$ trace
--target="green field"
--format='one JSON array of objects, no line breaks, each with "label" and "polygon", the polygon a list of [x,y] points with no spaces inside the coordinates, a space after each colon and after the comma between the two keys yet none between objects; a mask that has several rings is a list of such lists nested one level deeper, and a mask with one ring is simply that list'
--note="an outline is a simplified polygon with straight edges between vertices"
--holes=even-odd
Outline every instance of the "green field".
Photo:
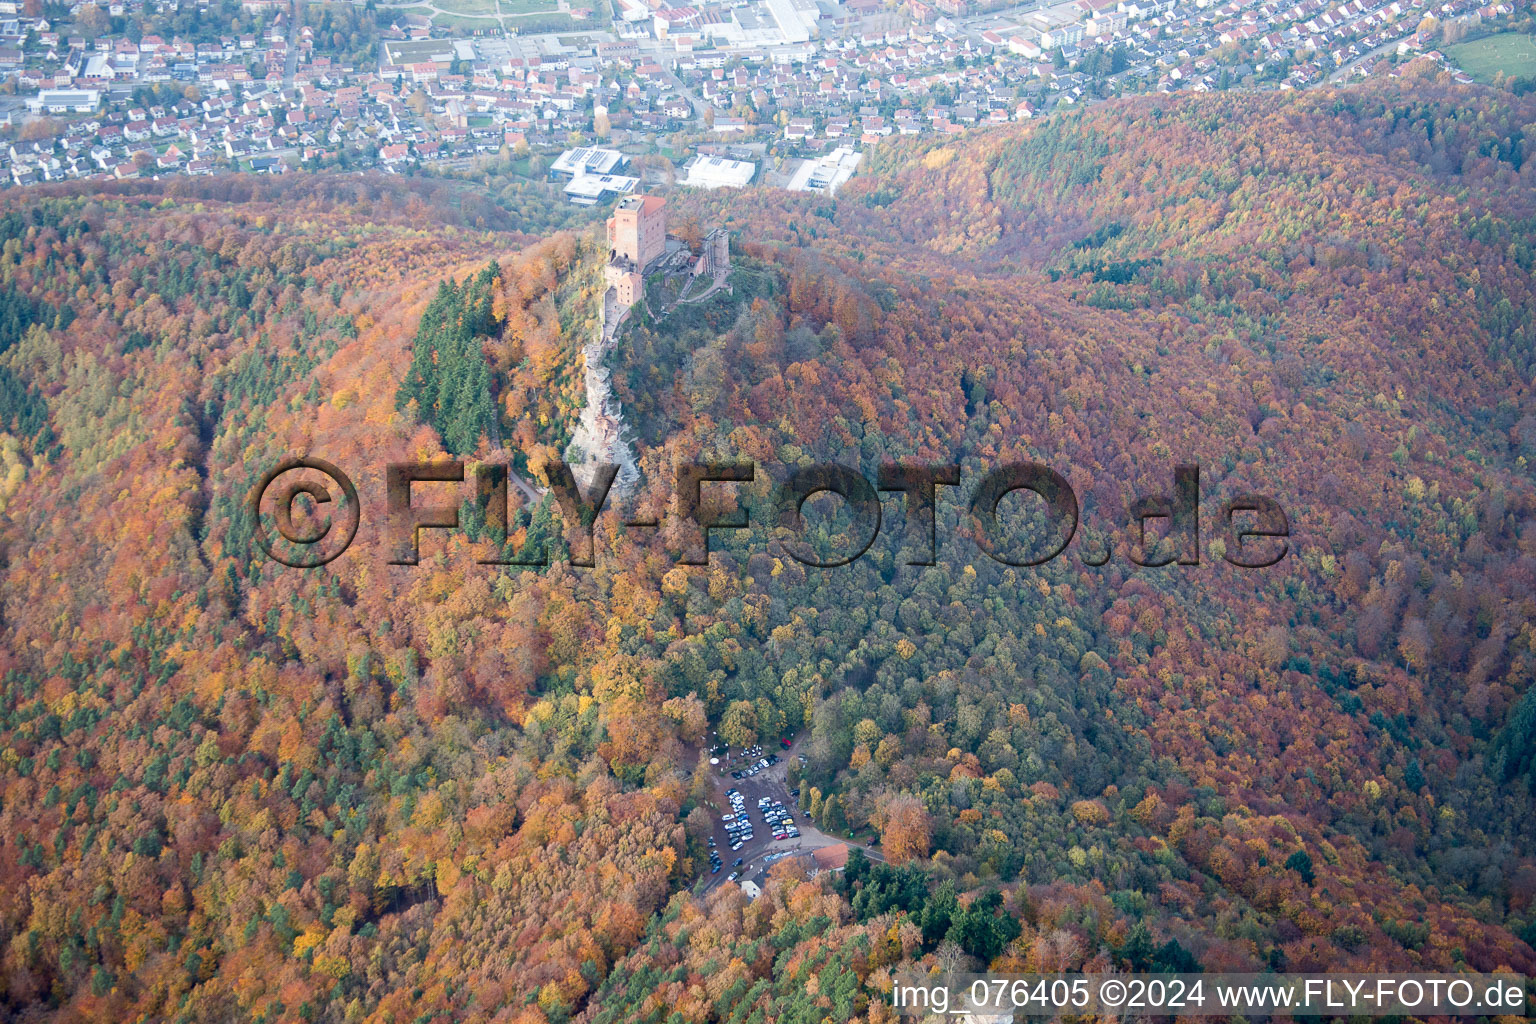
[{"label": "green field", "polygon": [[1451,60],[1477,80],[1486,84],[1492,82],[1496,74],[1501,72],[1507,77],[1523,77],[1536,76],[1536,37],[1515,33],[1502,33],[1473,41],[1449,46],[1446,51]]},{"label": "green field", "polygon": [[440,13],[432,15],[432,22],[434,26],[446,29],[468,31],[497,29],[501,24],[492,16],[464,16],[453,14]]},{"label": "green field", "polygon": [[495,15],[495,0],[442,0],[435,4],[440,11],[466,17],[481,17],[493,19]]},{"label": "green field", "polygon": [[[494,23],[498,11],[496,0],[437,0],[435,5],[444,17],[467,24],[478,21],[478,27],[486,27],[486,22]],[[506,18],[557,12],[558,8],[557,0],[501,0],[499,12],[502,17]]]},{"label": "green field", "polygon": [[[556,0],[502,0],[501,9],[503,14],[509,16],[522,16],[557,12],[559,8]],[[573,6],[583,6],[578,3]],[[590,3],[584,6],[592,6]]]}]

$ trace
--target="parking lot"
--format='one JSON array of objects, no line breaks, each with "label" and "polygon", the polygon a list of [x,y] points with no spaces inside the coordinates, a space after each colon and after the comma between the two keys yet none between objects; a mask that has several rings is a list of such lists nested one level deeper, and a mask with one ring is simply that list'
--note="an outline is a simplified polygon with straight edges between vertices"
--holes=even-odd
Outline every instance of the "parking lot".
[{"label": "parking lot", "polygon": [[[702,891],[707,892],[726,884],[748,880],[761,884],[773,862],[781,858],[845,843],[845,840],[822,833],[797,806],[795,796],[786,785],[788,764],[797,755],[782,749],[771,751],[765,746],[761,758],[779,758],[766,769],[737,780],[723,767],[716,781],[714,795],[708,807],[713,821],[712,836],[720,855],[721,871],[712,874],[708,864],[703,869],[704,885]],[[752,825],[752,838],[733,851],[723,815],[734,812],[729,792],[735,789]],[[758,802],[765,798],[771,804],[778,803],[798,834],[776,839]],[[866,851],[878,860],[878,852]],[[743,861],[739,866],[734,863],[738,857]],[[734,880],[729,877],[734,871],[738,877]]]},{"label": "parking lot", "polygon": [[[748,880],[761,884],[773,862],[782,858],[848,842],[821,832],[797,806],[795,795],[786,785],[788,765],[799,755],[776,745],[770,749],[765,743],[757,760],[777,758],[767,768],[738,779],[732,776],[732,770],[743,758],[738,754],[720,767],[712,797],[706,808],[710,812],[713,826],[711,836],[717,845],[711,850],[719,853],[721,870],[711,874],[711,864],[704,865],[702,892],[709,892],[723,885]],[[730,793],[734,788],[751,822],[753,837],[736,850],[731,849],[731,835],[722,819],[725,814],[734,813]],[[758,804],[765,797],[770,804],[778,803],[798,834],[777,840]],[[878,860],[884,859],[876,849],[865,849],[866,855]],[[739,866],[734,863],[739,857],[742,862]]]},{"label": "parking lot", "polygon": [[758,770],[750,774],[743,770],[739,779],[725,771],[718,781],[711,809],[714,827],[711,836],[718,859],[711,862],[711,870],[718,863],[720,869],[709,874],[710,886],[744,877],[762,858],[778,849],[789,849],[801,838],[799,812],[784,785],[784,763],[778,756],[763,749],[756,764]]}]

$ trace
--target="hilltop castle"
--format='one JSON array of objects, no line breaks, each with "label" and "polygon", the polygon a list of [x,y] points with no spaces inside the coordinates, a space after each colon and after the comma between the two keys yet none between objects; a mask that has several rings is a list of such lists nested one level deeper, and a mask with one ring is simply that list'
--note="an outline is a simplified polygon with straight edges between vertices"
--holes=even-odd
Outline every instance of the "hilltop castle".
[{"label": "hilltop castle", "polygon": [[607,232],[610,249],[609,261],[605,269],[605,279],[615,290],[619,306],[626,308],[640,299],[644,291],[644,274],[648,266],[666,254],[666,221],[665,200],[657,196],[633,195],[620,200],[607,222]]},{"label": "hilltop castle", "polygon": [[626,309],[643,297],[645,273],[662,268],[673,274],[690,271],[694,275],[723,280],[730,272],[729,231],[717,227],[705,237],[700,255],[691,261],[681,240],[667,238],[666,201],[658,196],[632,195],[619,200],[607,222],[609,259],[604,271],[605,281],[614,291],[613,298],[620,309]]}]

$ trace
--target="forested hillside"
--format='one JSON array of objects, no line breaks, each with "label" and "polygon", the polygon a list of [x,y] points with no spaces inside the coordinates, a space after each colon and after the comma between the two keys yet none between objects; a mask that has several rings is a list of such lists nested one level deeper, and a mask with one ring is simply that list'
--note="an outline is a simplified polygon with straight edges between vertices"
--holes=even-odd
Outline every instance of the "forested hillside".
[{"label": "forested hillside", "polygon": [[[1338,91],[1133,99],[945,141],[891,140],[835,199],[767,190],[669,195],[669,216],[735,231],[733,291],[659,321],[636,314],[613,355],[614,386],[640,443],[639,513],[668,514],[679,462],[754,459],[753,530],[716,532],[709,567],[679,565],[675,524],[649,532],[598,519],[596,569],[486,565],[485,513],[464,495],[461,533],[426,532],[419,566],[388,564],[383,465],[440,456],[505,459],[532,477],[567,443],[582,399],[580,351],[596,324],[602,241],[587,228],[546,235],[459,189],[336,176],[10,191],[0,212],[0,878],[0,1014],[17,1019],[683,1021],[889,1020],[878,982],[897,965],[927,958],[1001,969],[1536,969],[1536,628],[1535,161],[1527,160],[1536,99],[1407,79]],[[813,879],[783,864],[755,902],[730,885],[704,900],[688,891],[704,868],[709,770],[699,746],[711,725],[737,736],[805,736],[799,799],[822,830],[876,840],[886,860]],[[963,486],[942,489],[933,566],[893,500],[867,556],[834,570],[804,567],[770,543],[768,477],[831,460],[866,474],[895,459],[959,465]],[[361,493],[363,526],[351,550],[318,570],[284,569],[253,546],[249,488],[278,460],[301,453],[346,467]],[[1054,466],[1078,493],[1084,526],[1064,556],[1034,569],[1001,565],[969,539],[965,500],[987,469],[1024,458]],[[1175,464],[1199,462],[1203,497],[1200,565],[1135,566],[1121,520],[1134,498],[1171,491]],[[1264,571],[1229,565],[1219,503],[1247,491],[1273,496],[1290,519],[1288,555]],[[814,545],[845,551],[855,525],[827,498],[806,506]],[[514,514],[513,541],[557,544],[562,517],[551,498]]]}]

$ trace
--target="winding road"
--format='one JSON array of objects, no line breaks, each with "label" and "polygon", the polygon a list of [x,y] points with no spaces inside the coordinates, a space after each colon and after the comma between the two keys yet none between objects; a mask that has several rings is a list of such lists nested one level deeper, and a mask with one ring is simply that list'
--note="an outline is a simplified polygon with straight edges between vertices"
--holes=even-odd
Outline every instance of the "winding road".
[{"label": "winding road", "polygon": [[[509,480],[523,495],[530,508],[539,504],[546,492],[533,486],[513,468],[509,457],[507,467]],[[499,405],[493,393],[492,398],[494,407],[490,424],[490,439],[497,450],[504,453],[508,453],[502,437],[499,422]]]}]

